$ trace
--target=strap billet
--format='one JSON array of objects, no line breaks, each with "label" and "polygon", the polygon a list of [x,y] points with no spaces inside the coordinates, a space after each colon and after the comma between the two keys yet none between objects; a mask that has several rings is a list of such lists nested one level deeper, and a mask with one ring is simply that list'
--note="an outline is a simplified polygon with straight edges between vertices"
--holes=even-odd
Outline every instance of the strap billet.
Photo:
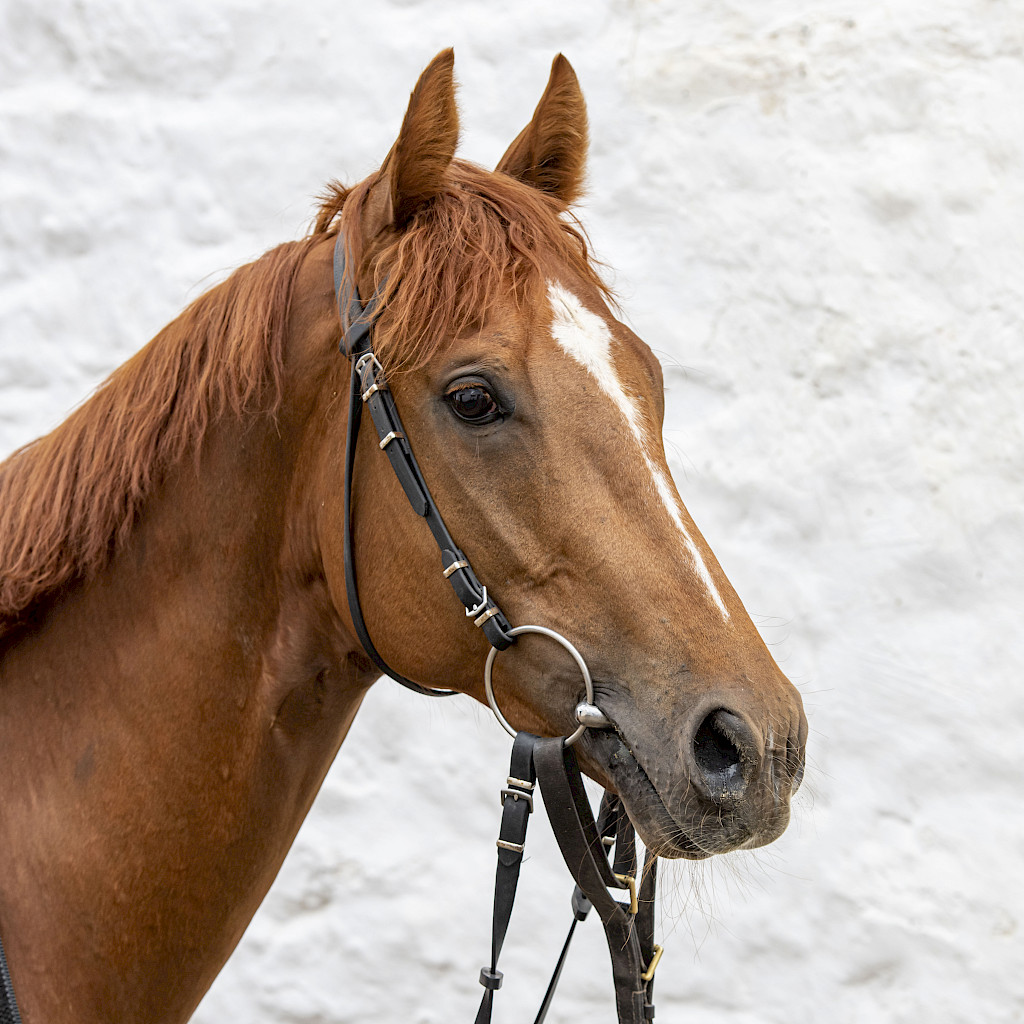
[{"label": "strap billet", "polygon": [[494,898],[490,965],[481,969],[480,982],[485,988],[474,1024],[490,1024],[495,992],[501,987],[503,976],[497,966],[512,912],[524,851],[528,822],[533,810],[533,794],[536,778],[533,759],[533,750],[537,737],[521,731],[514,740],[506,789],[502,790],[502,819],[497,843],[498,851]]}]

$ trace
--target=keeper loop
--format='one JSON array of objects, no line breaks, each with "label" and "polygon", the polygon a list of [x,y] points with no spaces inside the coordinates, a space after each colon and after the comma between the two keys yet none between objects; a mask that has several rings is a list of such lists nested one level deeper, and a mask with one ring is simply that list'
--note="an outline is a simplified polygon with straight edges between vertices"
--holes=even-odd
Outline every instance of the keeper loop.
[{"label": "keeper loop", "polygon": [[501,988],[503,977],[503,972],[496,970],[491,970],[488,968],[482,968],[480,974],[479,981],[484,988],[492,991]]}]

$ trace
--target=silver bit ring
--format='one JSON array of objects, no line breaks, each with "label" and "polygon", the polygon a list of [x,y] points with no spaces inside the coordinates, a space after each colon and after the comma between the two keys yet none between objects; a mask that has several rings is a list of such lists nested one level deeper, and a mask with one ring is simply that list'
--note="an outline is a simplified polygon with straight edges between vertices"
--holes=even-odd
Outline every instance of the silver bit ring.
[{"label": "silver bit ring", "polygon": [[[547,627],[532,625],[521,625],[510,630],[508,634],[514,637],[526,633],[534,633],[549,637],[561,645],[574,659],[582,674],[586,692],[585,704],[587,711],[581,716],[580,710],[584,705],[577,705],[576,715],[579,726],[564,742],[567,747],[572,745],[581,737],[588,727],[601,727],[596,724],[596,716],[592,712],[604,717],[594,705],[594,692],[592,680],[587,664],[575,646],[562,635]],[[484,676],[485,690],[489,704],[495,716],[504,729],[512,736],[516,737],[516,730],[512,728],[498,707],[494,693],[492,681],[492,668],[498,649],[492,647],[487,656]],[[583,724],[582,717],[588,717],[593,724]],[[604,722],[606,726],[610,724],[605,717]]]}]

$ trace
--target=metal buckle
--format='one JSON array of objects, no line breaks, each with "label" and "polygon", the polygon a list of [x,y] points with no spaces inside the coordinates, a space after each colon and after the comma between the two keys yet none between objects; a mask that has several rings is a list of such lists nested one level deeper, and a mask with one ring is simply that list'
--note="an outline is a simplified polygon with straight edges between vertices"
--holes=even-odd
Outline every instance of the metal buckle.
[{"label": "metal buckle", "polygon": [[405,439],[405,435],[399,431],[390,431],[379,443],[379,448],[383,450],[393,441],[397,439]]},{"label": "metal buckle", "polygon": [[520,853],[524,852],[525,847],[524,844],[519,844],[499,839],[495,841],[498,848]]},{"label": "metal buckle", "polygon": [[534,785],[525,781],[509,777],[508,780],[508,787],[501,790],[501,801],[503,806],[506,797],[511,797],[517,801],[521,799],[526,801],[531,814],[534,808],[532,796],[531,795]]},{"label": "metal buckle", "polygon": [[641,976],[641,980],[645,982],[651,982],[663,954],[663,947],[654,943],[653,949],[654,950],[650,965]]},{"label": "metal buckle", "polygon": [[374,369],[374,377],[378,373],[382,375],[384,371],[382,366],[374,353],[372,351],[364,353],[356,362],[355,369],[356,373],[362,376],[367,364],[372,362]]},{"label": "metal buckle", "polygon": [[472,608],[466,610],[466,617],[473,617],[477,616],[485,609],[488,602],[487,590],[486,586],[482,586],[482,597],[478,605]]},{"label": "metal buckle", "polygon": [[615,874],[614,877],[628,888],[630,896],[629,913],[635,916],[638,912],[638,906],[637,889],[635,877],[621,874]]}]

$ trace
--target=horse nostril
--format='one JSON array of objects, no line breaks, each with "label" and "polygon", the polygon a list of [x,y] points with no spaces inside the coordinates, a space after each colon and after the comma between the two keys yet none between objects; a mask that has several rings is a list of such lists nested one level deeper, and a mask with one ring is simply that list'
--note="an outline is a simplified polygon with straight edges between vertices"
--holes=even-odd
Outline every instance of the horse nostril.
[{"label": "horse nostril", "polygon": [[692,741],[693,760],[698,770],[698,777],[694,780],[711,800],[720,803],[737,801],[743,794],[756,767],[758,756],[757,741],[750,728],[742,718],[722,708],[709,713],[698,725]]}]

